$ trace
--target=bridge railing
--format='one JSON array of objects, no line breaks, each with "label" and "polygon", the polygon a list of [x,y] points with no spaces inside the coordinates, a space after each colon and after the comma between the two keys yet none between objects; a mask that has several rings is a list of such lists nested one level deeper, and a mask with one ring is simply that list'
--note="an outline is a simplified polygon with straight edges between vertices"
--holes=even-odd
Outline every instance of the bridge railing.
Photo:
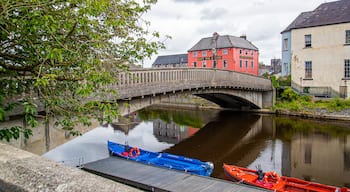
[{"label": "bridge railing", "polygon": [[271,91],[272,89],[271,81],[267,79],[246,74],[232,71],[212,69],[202,68],[177,68],[155,69],[152,68],[148,69],[134,69],[127,72],[120,72],[117,76],[117,82],[114,86],[118,91],[120,97],[123,98],[136,96],[140,96],[148,94],[155,94],[163,92],[179,91],[179,90],[210,87],[226,87],[259,91]]}]

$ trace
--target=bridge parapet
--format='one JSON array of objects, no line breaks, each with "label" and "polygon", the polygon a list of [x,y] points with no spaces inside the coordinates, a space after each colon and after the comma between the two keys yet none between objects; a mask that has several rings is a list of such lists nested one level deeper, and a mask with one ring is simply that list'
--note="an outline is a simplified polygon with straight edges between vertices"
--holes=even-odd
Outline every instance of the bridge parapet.
[{"label": "bridge parapet", "polygon": [[119,98],[126,98],[163,93],[180,91],[189,89],[189,90],[193,89],[217,87],[225,87],[235,89],[259,91],[259,92],[272,91],[272,86],[270,80],[263,78],[237,72],[224,70],[201,68],[188,68],[154,69],[134,69],[128,72],[120,72],[117,77],[117,82],[114,86],[118,91]]}]

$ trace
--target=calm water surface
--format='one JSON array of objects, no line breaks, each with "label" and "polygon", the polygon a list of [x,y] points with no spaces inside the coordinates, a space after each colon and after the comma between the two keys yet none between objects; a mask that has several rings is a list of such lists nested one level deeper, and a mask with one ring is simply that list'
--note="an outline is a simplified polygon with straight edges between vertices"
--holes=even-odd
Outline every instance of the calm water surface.
[{"label": "calm water surface", "polygon": [[[50,143],[45,142],[45,149],[50,150],[43,154],[44,157],[70,165],[76,165],[80,163],[85,163],[108,157],[108,152],[106,146],[108,140],[123,143],[158,152],[162,151],[213,162],[215,167],[212,177],[224,178],[222,164],[226,163],[255,169],[258,164],[266,171],[273,170],[280,174],[332,185],[349,187],[350,183],[350,123],[342,122],[320,121],[256,114],[225,111],[176,110],[156,108],[147,108],[130,116],[131,120],[123,123],[99,127],[87,132],[80,137],[72,138],[66,137],[67,142],[59,146],[53,137],[50,141],[57,147],[49,147]],[[21,143],[22,148],[31,151],[30,143],[25,144]]]}]

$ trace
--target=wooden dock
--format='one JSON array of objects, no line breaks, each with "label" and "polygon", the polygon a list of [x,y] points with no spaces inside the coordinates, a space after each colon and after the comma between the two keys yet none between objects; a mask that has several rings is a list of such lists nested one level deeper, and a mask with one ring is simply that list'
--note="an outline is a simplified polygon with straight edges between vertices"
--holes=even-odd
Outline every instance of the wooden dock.
[{"label": "wooden dock", "polygon": [[238,184],[220,179],[189,174],[183,172],[157,167],[115,157],[110,157],[108,158],[85,164],[82,169],[104,177],[136,187],[144,190],[153,191],[179,191],[184,192],[191,191],[226,192],[242,192],[265,191],[260,189],[242,184]]}]

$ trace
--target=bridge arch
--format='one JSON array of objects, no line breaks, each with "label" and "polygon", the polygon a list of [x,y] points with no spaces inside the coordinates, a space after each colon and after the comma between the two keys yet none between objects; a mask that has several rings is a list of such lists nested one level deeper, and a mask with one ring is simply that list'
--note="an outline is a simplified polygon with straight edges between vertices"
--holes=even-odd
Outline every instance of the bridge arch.
[{"label": "bridge arch", "polygon": [[193,94],[199,97],[203,98],[216,104],[223,108],[238,109],[260,109],[260,107],[251,101],[245,98],[233,94],[221,93],[217,92],[219,93],[211,93]]},{"label": "bridge arch", "polygon": [[118,98],[109,98],[112,100],[117,100],[120,105],[122,115],[138,110],[153,104],[160,103],[173,95],[186,94],[192,94],[203,98],[213,102],[224,108],[240,109],[262,109],[271,107],[273,104],[273,91],[271,81],[267,79],[246,74],[231,71],[203,68],[168,68],[156,69],[153,68],[149,69],[136,69],[126,73],[122,72],[117,75],[117,83],[113,86],[118,92]]}]

